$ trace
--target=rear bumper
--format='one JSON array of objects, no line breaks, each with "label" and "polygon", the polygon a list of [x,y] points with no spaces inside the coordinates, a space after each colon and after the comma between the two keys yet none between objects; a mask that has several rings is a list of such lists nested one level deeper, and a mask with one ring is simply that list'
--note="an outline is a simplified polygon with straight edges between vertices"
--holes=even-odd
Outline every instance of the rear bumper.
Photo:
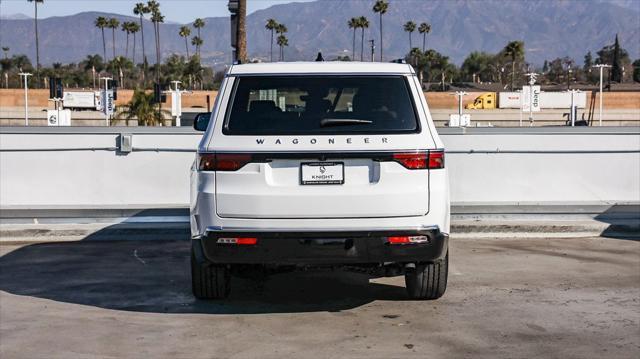
[{"label": "rear bumper", "polygon": [[[448,235],[440,231],[438,227],[401,230],[350,231],[326,231],[320,232],[284,231],[229,231],[213,228],[202,237],[194,239],[199,242],[208,261],[221,264],[264,264],[287,265],[325,265],[374,264],[390,262],[427,262],[445,258],[448,246]],[[420,235],[429,236],[428,243],[410,244],[388,244],[387,236],[408,236]],[[218,244],[217,240],[222,237],[255,237],[259,239],[256,245],[238,245]]]}]

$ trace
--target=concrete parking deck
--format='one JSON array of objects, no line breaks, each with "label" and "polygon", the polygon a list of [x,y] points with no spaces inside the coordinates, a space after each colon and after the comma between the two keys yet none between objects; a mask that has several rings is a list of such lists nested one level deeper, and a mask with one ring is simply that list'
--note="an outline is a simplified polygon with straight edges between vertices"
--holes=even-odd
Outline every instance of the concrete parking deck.
[{"label": "concrete parking deck", "polygon": [[54,242],[24,245],[4,243],[0,248],[0,358],[69,358],[73,357],[276,358],[288,357],[311,358],[349,357],[358,358],[440,357],[455,358],[636,358],[640,356],[640,241],[608,238],[534,239],[455,239],[451,240],[451,266],[448,292],[438,301],[423,302],[406,300],[401,277],[372,279],[360,274],[341,272],[299,272],[272,276],[263,286],[246,280],[235,280],[230,299],[218,302],[197,301],[191,296],[188,259],[189,241],[94,241]]}]

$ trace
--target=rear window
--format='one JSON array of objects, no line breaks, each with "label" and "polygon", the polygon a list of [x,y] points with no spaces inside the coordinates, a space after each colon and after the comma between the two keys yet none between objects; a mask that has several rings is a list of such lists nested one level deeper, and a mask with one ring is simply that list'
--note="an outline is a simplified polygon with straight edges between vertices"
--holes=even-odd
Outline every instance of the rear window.
[{"label": "rear window", "polygon": [[227,135],[268,135],[339,134],[412,133],[420,131],[415,110],[406,79],[402,76],[256,76],[237,78],[232,101],[224,124],[223,133]]}]

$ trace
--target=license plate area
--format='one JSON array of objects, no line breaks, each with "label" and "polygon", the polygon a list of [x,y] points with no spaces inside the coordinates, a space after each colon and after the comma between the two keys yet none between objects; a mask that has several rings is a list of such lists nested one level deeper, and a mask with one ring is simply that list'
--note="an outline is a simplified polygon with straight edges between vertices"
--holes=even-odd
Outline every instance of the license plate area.
[{"label": "license plate area", "polygon": [[301,164],[300,171],[300,180],[302,185],[337,185],[344,184],[344,162],[306,162]]}]

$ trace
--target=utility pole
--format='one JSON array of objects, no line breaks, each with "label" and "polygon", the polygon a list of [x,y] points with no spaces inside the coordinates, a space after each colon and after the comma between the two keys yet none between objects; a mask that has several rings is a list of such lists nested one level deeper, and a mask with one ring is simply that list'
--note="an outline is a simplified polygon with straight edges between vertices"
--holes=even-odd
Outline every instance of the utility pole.
[{"label": "utility pole", "polygon": [[369,40],[371,51],[371,62],[374,62],[375,48],[375,41],[376,40],[373,39]]},{"label": "utility pole", "polygon": [[109,115],[110,117],[108,106],[108,82],[113,79],[109,77],[100,77],[100,80],[104,80],[105,82],[104,92],[102,104],[103,105],[103,109],[105,116],[105,124],[108,128],[109,124]]},{"label": "utility pole", "polygon": [[602,126],[602,122],[603,100],[603,69],[613,67],[610,65],[602,64],[598,64],[591,67],[598,68],[599,68],[599,126]]},{"label": "utility pole", "polygon": [[20,72],[19,75],[24,78],[24,87],[25,117],[25,126],[29,126],[28,109],[28,76],[33,76],[31,75],[33,74],[29,73]]}]

